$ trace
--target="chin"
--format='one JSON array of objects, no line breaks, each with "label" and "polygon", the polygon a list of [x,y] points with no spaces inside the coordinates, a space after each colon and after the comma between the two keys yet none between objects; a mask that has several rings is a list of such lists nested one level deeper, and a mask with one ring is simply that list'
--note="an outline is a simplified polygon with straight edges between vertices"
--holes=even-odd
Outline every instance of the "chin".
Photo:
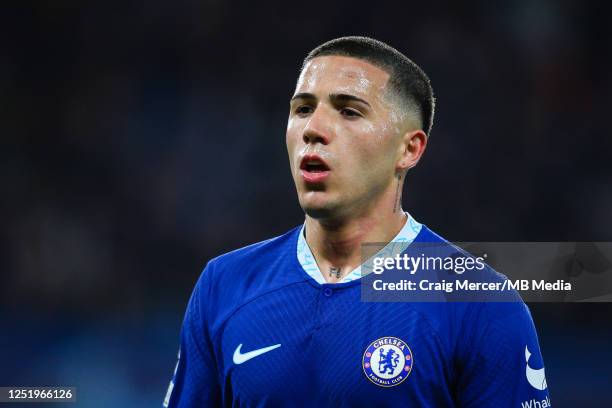
[{"label": "chin", "polygon": [[308,192],[300,200],[300,204],[304,212],[309,216],[316,219],[327,218],[333,215],[333,208],[334,206],[330,204],[329,200],[325,197],[321,197],[320,194],[311,194],[314,192]]},{"label": "chin", "polygon": [[336,203],[334,203],[329,200],[314,200],[305,200],[301,202],[301,206],[303,210],[306,214],[312,218],[320,220],[337,218],[341,212],[341,207]]},{"label": "chin", "polygon": [[327,219],[333,217],[334,213],[334,212],[324,207],[303,207],[304,212],[310,217],[314,219]]}]

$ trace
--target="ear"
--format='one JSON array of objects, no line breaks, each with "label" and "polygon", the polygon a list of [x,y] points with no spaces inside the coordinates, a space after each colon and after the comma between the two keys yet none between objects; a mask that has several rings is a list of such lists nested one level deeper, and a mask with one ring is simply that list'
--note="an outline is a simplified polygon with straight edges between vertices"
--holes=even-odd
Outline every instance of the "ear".
[{"label": "ear", "polygon": [[413,130],[405,133],[402,137],[402,141],[400,145],[400,154],[396,166],[397,171],[404,173],[411,168],[416,166],[424,152],[426,148],[428,138],[422,130]]}]

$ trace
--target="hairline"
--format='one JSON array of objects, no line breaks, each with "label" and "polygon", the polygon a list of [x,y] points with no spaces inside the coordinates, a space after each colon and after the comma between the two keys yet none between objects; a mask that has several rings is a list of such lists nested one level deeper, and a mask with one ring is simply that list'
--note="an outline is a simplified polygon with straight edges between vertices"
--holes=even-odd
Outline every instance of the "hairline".
[{"label": "hairline", "polygon": [[399,88],[399,84],[395,81],[396,74],[392,66],[380,62],[372,58],[350,54],[336,49],[331,51],[325,51],[313,56],[308,55],[304,60],[300,70],[300,77],[302,74],[307,64],[319,57],[333,56],[346,57],[351,58],[368,63],[386,72],[389,76],[384,87],[384,98],[393,104],[398,105],[403,116],[400,120],[400,122],[410,121],[412,127],[423,130],[424,124],[421,118],[422,113],[418,106],[418,102],[413,97],[409,95],[404,96]]}]

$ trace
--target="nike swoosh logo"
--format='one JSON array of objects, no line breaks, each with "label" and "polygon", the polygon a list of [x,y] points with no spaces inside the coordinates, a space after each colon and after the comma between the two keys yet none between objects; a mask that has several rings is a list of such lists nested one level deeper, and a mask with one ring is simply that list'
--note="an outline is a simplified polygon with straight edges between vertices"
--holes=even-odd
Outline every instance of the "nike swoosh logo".
[{"label": "nike swoosh logo", "polygon": [[282,344],[278,344],[271,346],[255,350],[244,353],[241,353],[242,344],[239,344],[234,352],[233,357],[233,364],[241,364],[251,359],[273,350],[280,347]]}]

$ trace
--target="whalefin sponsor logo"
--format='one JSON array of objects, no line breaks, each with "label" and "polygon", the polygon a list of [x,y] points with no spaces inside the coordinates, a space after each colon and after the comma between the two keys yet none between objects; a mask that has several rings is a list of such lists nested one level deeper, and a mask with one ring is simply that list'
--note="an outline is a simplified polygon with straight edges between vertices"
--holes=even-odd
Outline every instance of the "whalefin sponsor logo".
[{"label": "whalefin sponsor logo", "polygon": [[[529,361],[532,354],[526,345],[525,350],[525,359],[526,369],[525,367],[526,378],[529,384],[534,388],[538,390],[543,391],[547,389],[547,384],[545,376],[545,371],[544,367],[537,369],[532,368],[529,364]],[[552,406],[548,395],[543,399],[537,399],[535,398],[521,402],[521,408],[548,408]]]},{"label": "whalefin sponsor logo", "polygon": [[541,390],[546,390],[547,386],[545,375],[545,370],[543,366],[541,369],[535,369],[529,366],[529,360],[532,355],[527,346],[525,348],[526,372],[526,377],[530,385],[536,389]]},{"label": "whalefin sponsor logo", "polygon": [[551,407],[551,405],[549,397],[547,396],[546,398],[542,400],[532,399],[521,403],[521,408],[547,408]]}]

